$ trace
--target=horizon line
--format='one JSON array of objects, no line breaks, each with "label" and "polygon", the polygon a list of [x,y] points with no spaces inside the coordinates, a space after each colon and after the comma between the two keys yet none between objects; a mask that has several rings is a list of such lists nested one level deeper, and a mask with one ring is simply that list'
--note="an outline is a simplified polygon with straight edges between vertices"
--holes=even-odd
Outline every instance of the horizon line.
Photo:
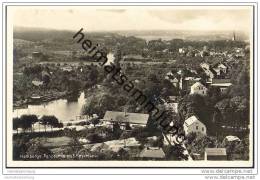
[{"label": "horizon line", "polygon": [[[140,31],[178,31],[195,32],[230,32],[234,33],[234,32],[247,34],[246,32],[237,30],[194,30],[176,29],[145,29],[141,30],[133,29],[125,29],[121,30],[120,29],[116,30],[88,30],[88,32],[116,32],[136,31],[136,32],[138,31],[142,32]],[[27,29],[34,29],[50,31],[65,31],[74,32],[74,30],[70,29],[58,29],[42,27],[24,26],[13,26],[14,31],[16,29],[22,28]],[[82,28],[85,30],[83,27]]]}]

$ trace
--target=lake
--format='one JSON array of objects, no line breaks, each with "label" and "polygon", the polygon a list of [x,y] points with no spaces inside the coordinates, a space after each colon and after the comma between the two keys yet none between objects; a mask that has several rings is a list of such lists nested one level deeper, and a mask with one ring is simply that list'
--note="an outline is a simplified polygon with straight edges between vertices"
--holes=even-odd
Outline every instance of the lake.
[{"label": "lake", "polygon": [[38,116],[45,115],[54,115],[62,122],[69,121],[76,118],[77,115],[80,115],[81,109],[82,107],[85,103],[85,96],[84,92],[81,92],[79,97],[78,97],[77,101],[73,102],[71,102],[65,99],[60,99],[45,103],[37,105],[28,105],[28,108],[20,109],[15,109],[13,112],[13,117],[19,117],[24,114],[34,114]]},{"label": "lake", "polygon": [[[13,117],[19,117],[24,114],[34,114],[38,116],[47,115],[54,115],[62,122],[69,121],[73,119],[74,121],[76,118],[76,116],[80,115],[82,106],[84,105],[86,100],[84,92],[81,92],[79,97],[78,97],[77,101],[71,102],[65,99],[60,99],[45,103],[44,103],[37,105],[28,105],[28,107],[23,109],[14,109],[13,112]],[[108,60],[106,64],[107,64],[114,61],[114,56],[111,52],[107,56]]]}]

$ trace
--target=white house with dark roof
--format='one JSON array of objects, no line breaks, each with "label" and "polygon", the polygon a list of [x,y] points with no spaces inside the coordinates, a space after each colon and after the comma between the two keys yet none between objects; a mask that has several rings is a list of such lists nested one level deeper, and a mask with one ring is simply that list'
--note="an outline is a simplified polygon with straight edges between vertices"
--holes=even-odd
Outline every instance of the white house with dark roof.
[{"label": "white house with dark roof", "polygon": [[227,67],[222,63],[220,63],[214,67],[213,68],[213,69],[216,73],[218,76],[224,73],[225,75],[227,72]]},{"label": "white house with dark roof", "polygon": [[219,65],[218,63],[218,67],[223,73],[227,73],[227,66],[222,63],[220,63]]},{"label": "white house with dark roof", "polygon": [[191,87],[190,94],[199,94],[204,96],[208,94],[207,93],[208,89],[201,83],[199,82],[194,83]]},{"label": "white house with dark roof", "polygon": [[185,120],[183,127],[184,127],[185,134],[187,135],[191,133],[195,133],[200,136],[202,135],[206,135],[206,126],[200,121],[199,120],[196,116],[192,115],[194,116],[192,116]]},{"label": "white house with dark roof", "polygon": [[147,123],[149,116],[149,114],[137,113],[120,112],[114,111],[106,111],[106,112],[103,119],[102,120],[105,124],[109,125],[113,125],[115,123],[119,123],[121,128],[124,129],[125,125],[129,123],[130,127],[145,127]]}]

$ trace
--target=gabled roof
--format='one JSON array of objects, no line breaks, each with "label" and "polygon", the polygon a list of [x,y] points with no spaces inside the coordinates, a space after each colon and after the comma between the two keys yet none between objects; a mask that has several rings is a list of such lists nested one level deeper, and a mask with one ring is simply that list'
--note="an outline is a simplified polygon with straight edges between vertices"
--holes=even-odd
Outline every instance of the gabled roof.
[{"label": "gabled roof", "polygon": [[227,155],[226,152],[226,148],[205,148],[205,154],[206,152],[208,156],[223,156]]},{"label": "gabled roof", "polygon": [[149,114],[137,113],[129,113],[113,111],[106,111],[105,115],[104,116],[103,120],[108,121],[110,121],[124,123],[128,122],[134,124],[142,124],[146,125],[149,117]]},{"label": "gabled roof", "polygon": [[199,121],[197,117],[193,115],[194,116],[192,116],[185,120],[184,124],[187,126],[189,126],[198,121]]},{"label": "gabled roof", "polygon": [[138,54],[139,55],[132,54],[128,54],[130,55],[126,55],[122,58],[125,59],[145,59],[143,56]]},{"label": "gabled roof", "polygon": [[229,79],[213,79],[212,82],[211,86],[226,87],[228,87],[232,85],[231,80]]},{"label": "gabled roof", "polygon": [[204,86],[202,87],[206,88],[201,82],[197,82],[195,83],[190,87],[195,88],[200,86]]},{"label": "gabled roof", "polygon": [[231,136],[227,136],[224,138],[228,141],[240,141],[240,140],[237,136],[233,136],[229,135]]},{"label": "gabled roof", "polygon": [[176,83],[180,81],[175,77],[175,78],[172,79],[171,82],[176,82]]},{"label": "gabled roof", "polygon": [[145,148],[145,149],[141,151],[140,156],[140,157],[147,158],[156,158],[160,159],[165,158],[165,154],[163,150],[161,148],[157,149],[151,148]]},{"label": "gabled roof", "polygon": [[232,81],[229,79],[212,79],[212,83],[220,84],[221,83],[229,83]]},{"label": "gabled roof", "polygon": [[200,81],[202,79],[198,77],[185,77],[184,80],[189,81]]},{"label": "gabled roof", "polygon": [[227,68],[224,64],[220,63],[218,66],[218,67],[223,68]]}]

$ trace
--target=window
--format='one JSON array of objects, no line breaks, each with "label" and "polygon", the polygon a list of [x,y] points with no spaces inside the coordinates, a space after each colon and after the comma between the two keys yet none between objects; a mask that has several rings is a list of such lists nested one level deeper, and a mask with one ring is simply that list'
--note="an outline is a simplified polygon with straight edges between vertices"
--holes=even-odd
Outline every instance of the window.
[{"label": "window", "polygon": [[204,131],[204,127],[202,127],[202,131]]},{"label": "window", "polygon": [[196,130],[198,130],[198,126],[196,126]]}]

